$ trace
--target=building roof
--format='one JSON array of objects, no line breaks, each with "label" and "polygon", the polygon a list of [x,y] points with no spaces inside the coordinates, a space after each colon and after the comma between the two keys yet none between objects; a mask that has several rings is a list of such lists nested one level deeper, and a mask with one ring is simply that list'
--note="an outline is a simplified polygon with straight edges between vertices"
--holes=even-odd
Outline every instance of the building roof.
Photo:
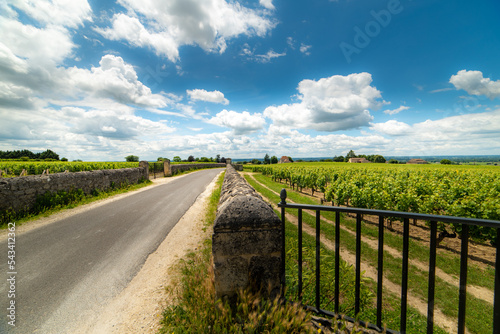
[{"label": "building roof", "polygon": [[408,161],[407,164],[428,164],[428,162],[422,159],[412,159]]},{"label": "building roof", "polygon": [[288,157],[289,156],[282,156],[279,162],[280,163],[291,163],[291,162]]},{"label": "building roof", "polygon": [[348,162],[351,163],[370,163],[370,161],[365,158],[350,158]]}]

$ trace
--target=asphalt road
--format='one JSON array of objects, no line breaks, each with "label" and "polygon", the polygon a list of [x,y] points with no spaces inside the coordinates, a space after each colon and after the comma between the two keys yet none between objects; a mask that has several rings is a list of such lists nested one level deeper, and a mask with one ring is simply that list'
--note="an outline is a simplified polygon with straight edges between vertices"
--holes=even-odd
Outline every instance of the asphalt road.
[{"label": "asphalt road", "polygon": [[7,281],[7,240],[0,242],[1,257],[0,268],[0,296],[1,304],[0,333],[70,333],[72,326],[99,313],[100,308],[123,290],[141,268],[149,254],[154,252],[170,231],[218,173],[222,169],[208,169],[189,174],[183,177],[107,204],[16,236],[16,328],[7,325],[7,314],[9,285]]}]

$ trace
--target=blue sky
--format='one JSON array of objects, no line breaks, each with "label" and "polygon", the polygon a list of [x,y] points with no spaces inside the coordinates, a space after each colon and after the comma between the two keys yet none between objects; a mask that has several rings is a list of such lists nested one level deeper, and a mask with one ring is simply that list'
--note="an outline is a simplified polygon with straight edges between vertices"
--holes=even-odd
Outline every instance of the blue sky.
[{"label": "blue sky", "polygon": [[0,3],[0,150],[29,149],[36,152],[51,149],[71,160],[122,160],[131,153],[145,160],[176,156],[252,158],[270,155],[300,157],[331,157],[345,154],[351,149],[360,154],[407,155],[455,155],[500,154],[500,3],[495,1],[329,0],[288,1],[282,0],[133,0],[99,1],[95,0],[49,1],[8,0]]}]

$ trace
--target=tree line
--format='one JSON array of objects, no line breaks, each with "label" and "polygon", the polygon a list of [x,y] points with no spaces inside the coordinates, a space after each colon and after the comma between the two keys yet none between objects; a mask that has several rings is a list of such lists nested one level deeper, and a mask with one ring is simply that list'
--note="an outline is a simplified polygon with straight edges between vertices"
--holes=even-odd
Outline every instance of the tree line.
[{"label": "tree line", "polygon": [[9,159],[30,160],[28,159],[44,160],[48,159],[55,160],[59,160],[59,155],[51,150],[47,150],[39,153],[34,153],[30,150],[24,149],[25,150],[4,151],[0,151],[0,159]]},{"label": "tree line", "polygon": [[[226,163],[226,159],[225,157],[221,157],[218,153],[215,158],[211,157],[210,158],[206,157],[196,157],[196,159],[193,155],[189,155],[187,159],[183,159],[182,160],[180,156],[174,156],[172,160],[168,158],[160,157],[157,158],[157,161],[161,162],[162,161],[185,162],[204,162],[211,163],[209,162],[218,163]],[[136,157],[134,156],[129,156],[125,159],[130,162],[129,157]],[[137,160],[138,162],[138,158],[136,156]]]},{"label": "tree line", "polygon": [[[381,155],[363,155],[365,154],[356,155],[354,151],[350,150],[345,157],[343,156],[336,156],[331,159],[322,159],[318,161],[323,162],[348,162],[350,158],[364,158],[374,163],[385,163],[386,159]],[[277,164],[280,160],[275,156],[270,157],[266,153],[263,160],[255,159],[251,160],[251,164]],[[294,161],[291,157],[288,157],[288,161],[293,162]],[[305,160],[300,159],[296,159],[297,162],[302,162]],[[391,160],[390,163],[399,163],[395,160]],[[241,163],[247,163],[245,160]]]}]

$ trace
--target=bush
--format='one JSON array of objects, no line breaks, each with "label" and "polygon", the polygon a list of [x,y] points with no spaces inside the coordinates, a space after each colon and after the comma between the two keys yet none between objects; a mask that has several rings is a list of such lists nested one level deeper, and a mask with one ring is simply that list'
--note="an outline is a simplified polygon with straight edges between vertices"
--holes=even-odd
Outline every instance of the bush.
[{"label": "bush", "polygon": [[138,156],[130,155],[126,157],[125,156],[125,160],[128,162],[139,162],[139,158]]}]

